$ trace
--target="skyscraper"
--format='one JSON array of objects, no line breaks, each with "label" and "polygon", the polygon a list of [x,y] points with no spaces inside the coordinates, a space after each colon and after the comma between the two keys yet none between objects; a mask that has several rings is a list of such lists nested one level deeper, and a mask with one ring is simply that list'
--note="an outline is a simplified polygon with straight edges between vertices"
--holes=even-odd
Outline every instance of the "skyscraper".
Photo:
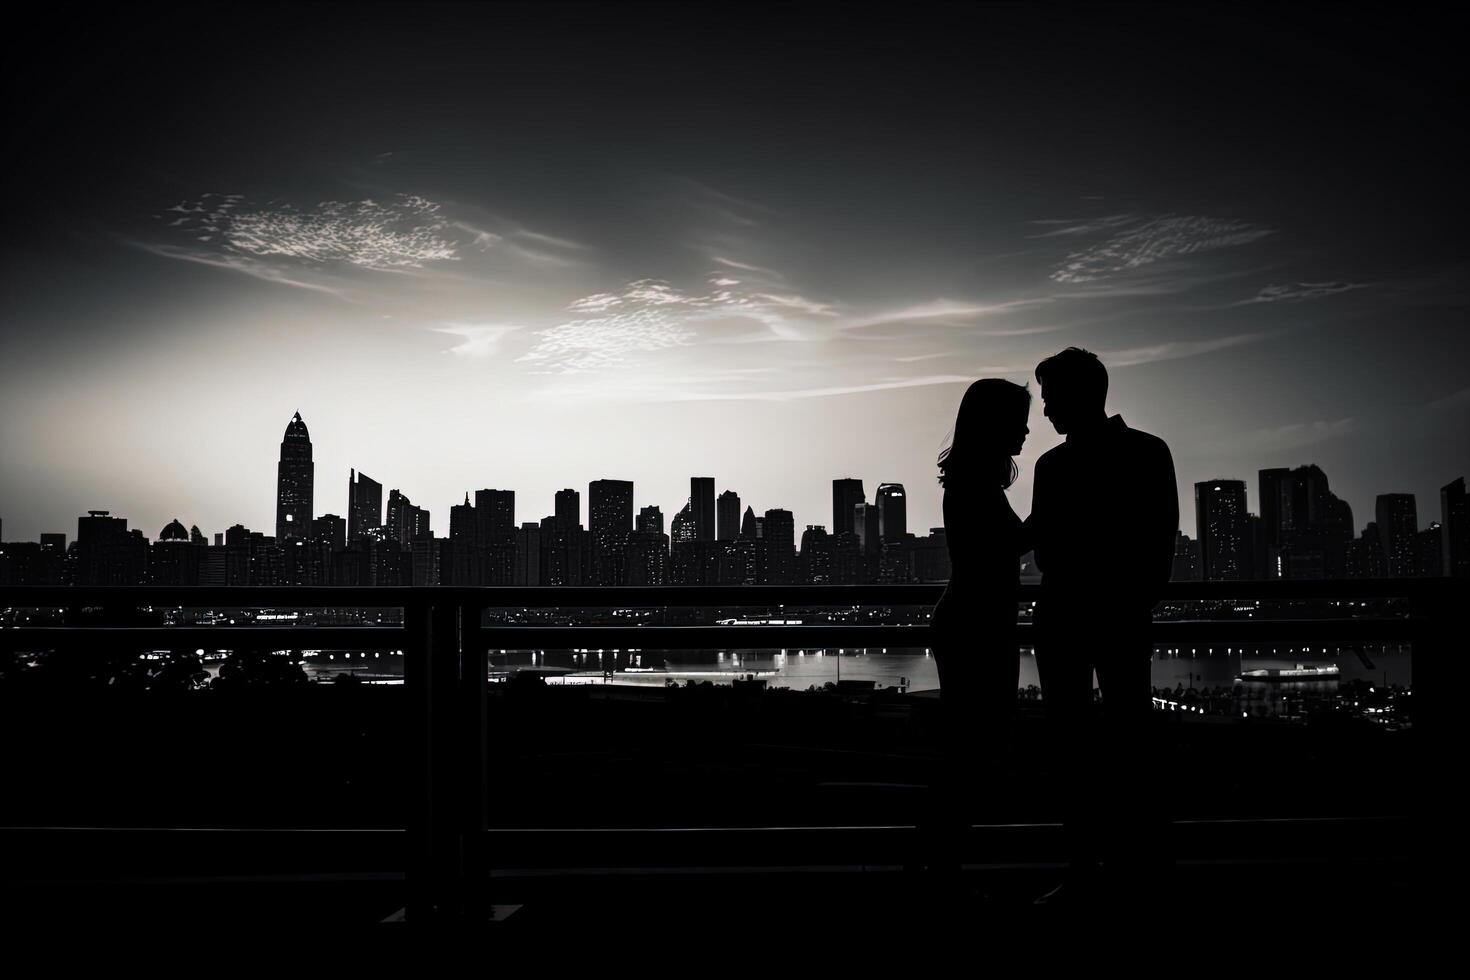
[{"label": "skyscraper", "polygon": [[1375,502],[1375,517],[1387,576],[1392,578],[1413,577],[1418,563],[1417,556],[1416,536],[1418,532],[1416,502],[1413,494],[1391,493],[1377,495]]},{"label": "skyscraper", "polygon": [[475,492],[475,513],[477,532],[476,544],[482,548],[511,540],[516,531],[515,514],[515,492],[511,490],[483,489]]},{"label": "skyscraper", "polygon": [[387,509],[386,532],[387,539],[396,542],[406,549],[411,549],[415,542],[430,537],[429,512],[413,505],[409,499],[398,490],[390,490]]},{"label": "skyscraper", "polygon": [[855,531],[854,522],[854,509],[856,505],[865,501],[865,495],[862,480],[853,478],[842,478],[833,481],[833,524],[832,533],[834,537],[843,533]]},{"label": "skyscraper", "polygon": [[697,523],[693,515],[691,503],[687,502],[685,506],[678,511],[672,520],[670,534],[672,543],[677,546],[691,543],[698,540]]},{"label": "skyscraper", "polygon": [[1314,464],[1290,469],[1279,468],[1260,471],[1262,551],[1259,557],[1266,578],[1303,579],[1337,578],[1343,575],[1347,547],[1352,538],[1352,516],[1350,506],[1331,492],[1324,472]]},{"label": "skyscraper", "polygon": [[734,540],[739,537],[741,514],[739,496],[734,491],[726,490],[719,495],[717,503],[717,536],[719,540]]},{"label": "skyscraper", "polygon": [[474,509],[467,492],[463,504],[451,505],[450,530],[449,539],[461,548],[467,548],[474,545],[476,536],[476,522]]},{"label": "skyscraper", "polygon": [[1378,495],[1376,499],[1376,521],[1389,577],[1394,578],[1413,577],[1418,563],[1415,537],[1418,531],[1415,499],[1413,494],[1391,493]]},{"label": "skyscraper", "polygon": [[875,493],[879,525],[878,536],[881,541],[887,543],[900,542],[906,534],[906,498],[902,484],[888,483],[879,485]]},{"label": "skyscraper", "polygon": [[382,523],[382,485],[363,474],[350,469],[347,536],[349,544],[374,535]]},{"label": "skyscraper", "polygon": [[556,530],[562,532],[569,532],[580,526],[580,495],[577,490],[569,488],[558,491],[555,495],[554,524]]},{"label": "skyscraper", "polygon": [[765,512],[762,527],[762,539],[766,546],[769,580],[772,584],[790,584],[794,582],[795,566],[795,547],[794,518],[792,512],[782,509],[772,509]]},{"label": "skyscraper", "polygon": [[298,411],[286,428],[280,447],[276,500],[276,540],[281,543],[294,539],[309,540],[314,507],[314,464],[312,458],[312,448],[307,428]]},{"label": "skyscraper", "polygon": [[1441,489],[1441,549],[1442,575],[1449,577],[1470,577],[1470,500],[1467,496],[1465,479],[1461,476]]},{"label": "skyscraper", "polygon": [[756,519],[752,507],[747,506],[742,519],[739,537],[753,540],[758,537],[756,526]]},{"label": "skyscraper", "polygon": [[660,535],[664,534],[664,519],[660,508],[651,504],[640,509],[636,529],[637,533],[649,533]]},{"label": "skyscraper", "polygon": [[604,585],[619,585],[625,582],[623,563],[627,539],[633,529],[633,498],[634,486],[631,481],[610,480],[604,479],[589,483],[589,528],[591,540],[593,584]]},{"label": "skyscraper", "polygon": [[876,554],[879,549],[879,513],[876,505],[858,501],[853,508],[851,526],[856,534],[863,554]]},{"label": "skyscraper", "polygon": [[1218,479],[1195,484],[1197,528],[1201,563],[1201,578],[1206,581],[1235,581],[1251,577],[1249,561],[1250,546],[1246,504],[1246,489],[1244,481]]},{"label": "skyscraper", "polygon": [[715,482],[713,477],[692,477],[690,501],[692,514],[696,525],[697,541],[716,541]]},{"label": "skyscraper", "polygon": [[341,516],[330,514],[325,514],[313,520],[313,540],[319,543],[324,543],[333,551],[340,551],[345,549],[346,543],[346,522]]},{"label": "skyscraper", "polygon": [[832,581],[833,543],[824,526],[808,524],[802,536],[798,564],[800,580],[813,584],[825,584]]},{"label": "skyscraper", "polygon": [[542,537],[540,525],[534,522],[525,522],[516,532],[515,564],[513,584],[520,586],[535,586],[543,584],[540,563],[542,551]]}]

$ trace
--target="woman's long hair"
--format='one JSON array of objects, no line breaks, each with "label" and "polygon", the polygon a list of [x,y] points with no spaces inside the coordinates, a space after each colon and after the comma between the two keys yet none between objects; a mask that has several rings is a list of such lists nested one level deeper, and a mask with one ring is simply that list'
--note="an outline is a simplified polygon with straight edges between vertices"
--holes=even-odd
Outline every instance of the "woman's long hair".
[{"label": "woman's long hair", "polygon": [[1013,418],[1019,413],[1023,421],[1029,413],[1031,394],[1028,388],[997,378],[983,378],[972,383],[962,398],[954,427],[938,457],[939,483],[947,487],[950,479],[977,484],[992,483],[1008,489],[1019,475],[1006,442],[1014,432]]}]

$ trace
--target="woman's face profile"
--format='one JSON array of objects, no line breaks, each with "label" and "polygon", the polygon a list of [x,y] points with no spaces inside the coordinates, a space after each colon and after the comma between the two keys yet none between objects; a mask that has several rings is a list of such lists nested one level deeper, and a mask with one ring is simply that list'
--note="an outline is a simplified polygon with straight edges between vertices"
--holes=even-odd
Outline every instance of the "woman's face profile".
[{"label": "woman's face profile", "polygon": [[1029,405],[1017,413],[1010,431],[1010,440],[1011,446],[1009,454],[1013,456],[1020,454],[1029,431],[1028,423]]}]

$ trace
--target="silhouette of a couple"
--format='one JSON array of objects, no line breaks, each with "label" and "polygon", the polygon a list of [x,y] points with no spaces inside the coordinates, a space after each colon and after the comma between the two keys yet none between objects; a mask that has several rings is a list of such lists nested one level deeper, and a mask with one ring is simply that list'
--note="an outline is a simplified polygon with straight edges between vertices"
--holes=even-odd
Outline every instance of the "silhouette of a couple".
[{"label": "silhouette of a couple", "polygon": [[[1031,513],[1024,523],[1013,511],[1005,494],[1019,473],[1013,460],[1028,433],[1030,390],[997,377],[975,381],[962,398],[950,445],[939,457],[944,522],[953,572],[931,620],[941,693],[940,822],[954,835],[968,822],[967,787],[993,790],[1012,735],[1019,676],[1018,634],[1019,556],[1031,550],[1043,579],[1034,613],[1035,655],[1050,738],[1045,768],[1051,794],[1063,804],[1070,871],[1068,880],[1041,901],[1078,901],[1145,887],[1159,867],[1149,855],[1166,852],[1159,838],[1163,828],[1145,782],[1145,727],[1151,708],[1149,622],[1170,574],[1179,514],[1172,456],[1164,441],[1105,413],[1108,374],[1096,355],[1074,346],[1042,361],[1035,370],[1048,420],[1066,440],[1037,459]],[[1093,673],[1101,694],[1100,714],[1094,704]],[[942,836],[952,861],[954,839]]]}]

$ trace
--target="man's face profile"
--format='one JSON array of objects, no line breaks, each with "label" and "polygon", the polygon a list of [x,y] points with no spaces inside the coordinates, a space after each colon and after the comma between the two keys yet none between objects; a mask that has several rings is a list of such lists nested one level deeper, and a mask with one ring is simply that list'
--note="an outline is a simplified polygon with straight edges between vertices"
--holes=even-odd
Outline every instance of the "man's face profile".
[{"label": "man's face profile", "polygon": [[1041,392],[1044,405],[1044,414],[1051,422],[1058,434],[1065,435],[1067,431],[1067,413],[1061,397],[1052,388],[1049,395],[1048,386],[1044,381],[1041,386]]}]

